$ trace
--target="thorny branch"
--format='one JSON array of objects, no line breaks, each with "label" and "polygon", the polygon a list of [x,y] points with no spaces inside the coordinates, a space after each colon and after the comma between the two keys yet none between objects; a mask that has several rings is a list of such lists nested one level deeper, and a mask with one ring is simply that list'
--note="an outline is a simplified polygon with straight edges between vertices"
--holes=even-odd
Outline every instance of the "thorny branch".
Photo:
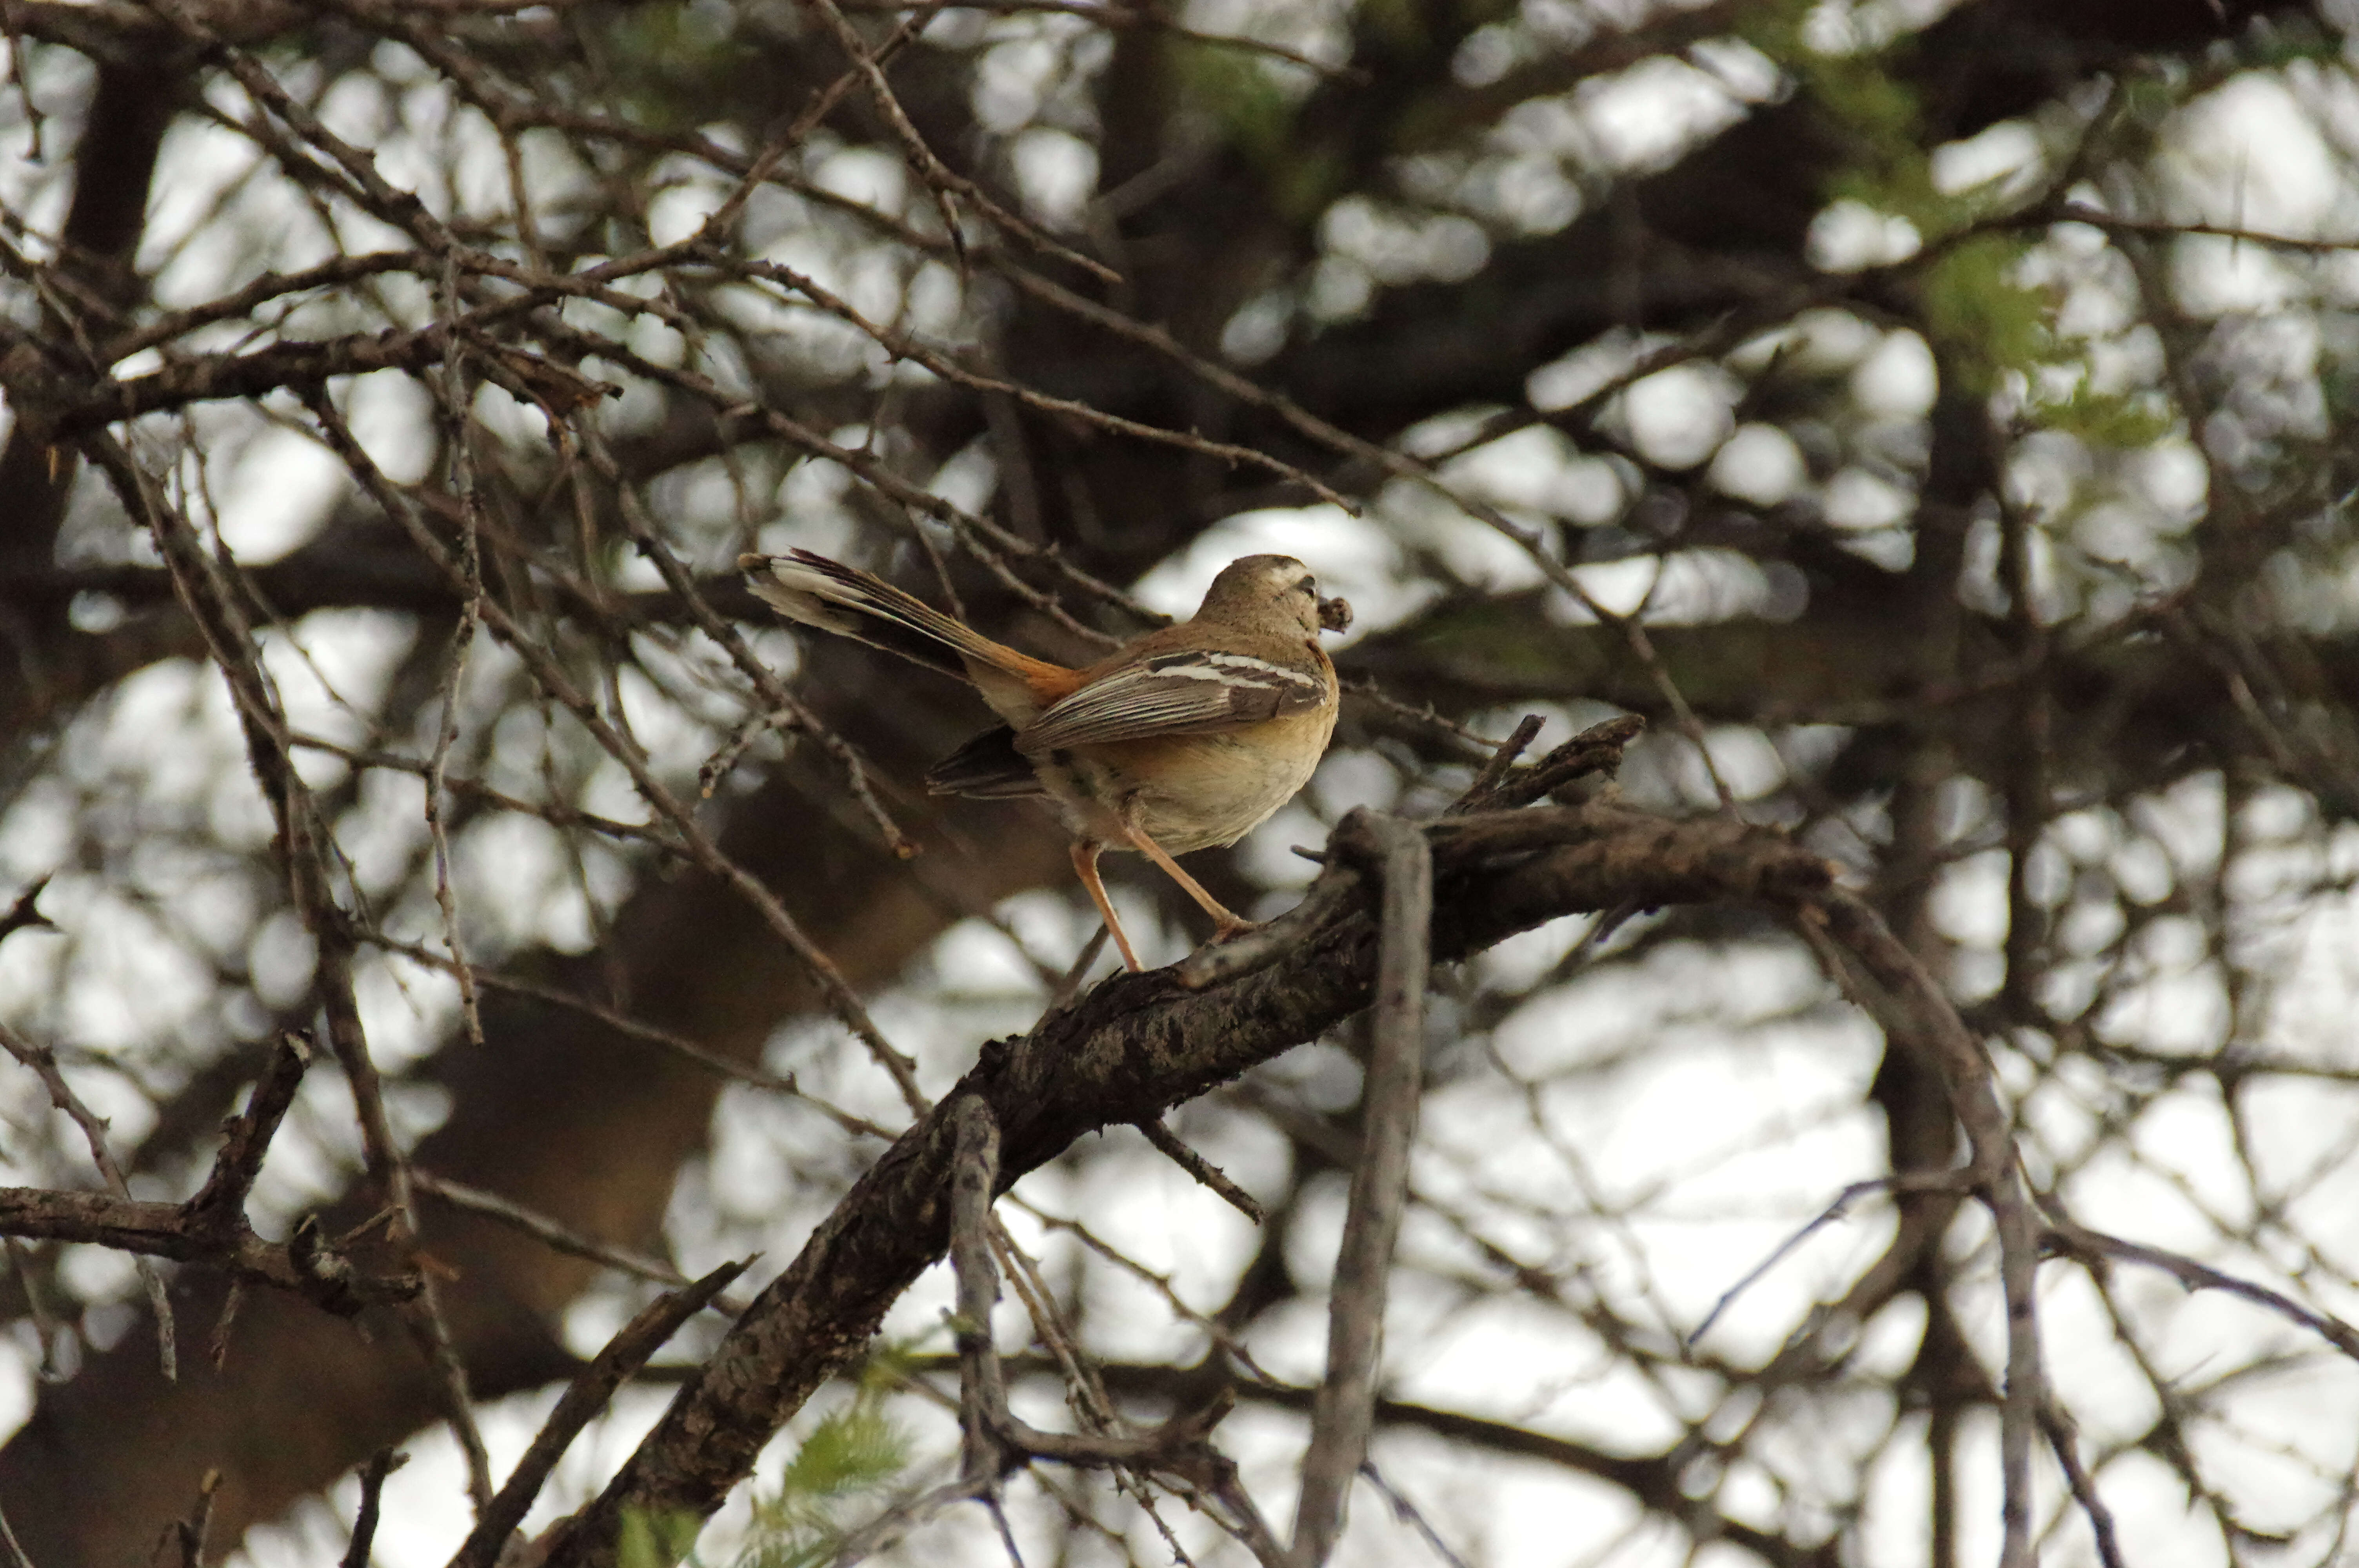
[{"label": "thorny branch", "polygon": [[[697,861],[759,909],[768,925],[818,981],[836,1013],[891,1076],[912,1113],[922,1112],[928,1103],[916,1080],[912,1062],[886,1040],[835,965],[814,943],[768,889],[725,855],[683,802],[656,774],[643,749],[633,743],[559,663],[498,602],[486,600],[481,607],[484,627],[527,664],[542,691],[567,708],[609,755],[627,770],[639,795],[677,830]],[[332,442],[419,550],[462,589],[466,582],[463,567],[366,455],[340,414],[322,399],[310,406]]]},{"label": "thorny branch", "polygon": [[[96,1116],[73,1090],[60,1070],[54,1053],[27,1040],[5,1024],[0,1024],[0,1047],[39,1077],[55,1108],[68,1116],[82,1132],[92,1162],[113,1198],[113,1212],[119,1217],[135,1201],[122,1169],[107,1142],[105,1120]],[[150,1260],[151,1248],[132,1249],[154,1313],[161,1367],[168,1380],[177,1378],[176,1330],[165,1283]],[[17,1199],[14,1215],[0,1209],[0,1227],[16,1236],[37,1235],[30,1227],[52,1210],[47,1199],[67,1195],[14,1189],[0,1191],[0,1205],[11,1195]],[[76,1215],[74,1218],[89,1224],[95,1216]]]},{"label": "thorny branch", "polygon": [[[285,1243],[266,1242],[252,1230],[245,1212],[245,1201],[310,1057],[310,1048],[291,1034],[276,1045],[243,1113],[232,1119],[207,1180],[192,1197],[179,1205],[134,1199],[110,1153],[103,1169],[113,1169],[109,1195],[0,1187],[0,1234],[28,1238],[83,1242],[114,1248],[137,1256],[222,1268],[235,1279],[296,1293],[339,1315],[351,1315],[369,1303],[413,1300],[422,1286],[416,1271],[365,1269],[308,1226]],[[56,1074],[54,1056],[0,1024],[0,1044],[49,1076]]]},{"label": "thorny branch", "polygon": [[[1266,968],[1196,990],[1169,970],[1112,979],[1022,1040],[988,1045],[973,1073],[875,1164],[725,1338],[713,1365],[730,1369],[687,1389],[597,1502],[570,1521],[549,1555],[551,1564],[610,1563],[623,1514],[649,1508],[699,1515],[716,1508],[770,1433],[863,1343],[886,1305],[951,1240],[960,1119],[987,1117],[1001,1137],[996,1183],[1003,1187],[1085,1131],[1180,1102],[1366,1006],[1378,982],[1383,926],[1339,849],[1321,879],[1350,891],[1310,897],[1325,914]],[[1897,984],[1909,1009],[1940,1007],[1896,1044],[1911,1051],[1967,1052],[1959,1077],[1962,1116],[1984,1125],[1992,1085],[1977,1047],[1917,968],[1895,964],[1888,940],[1832,881],[1826,863],[1772,832],[1727,820],[1678,823],[1603,802],[1463,816],[1429,823],[1419,835],[1433,859],[1433,959],[1451,961],[1517,930],[1578,909],[1725,899],[1757,900],[1819,915],[1832,942],[1859,944],[1862,968]]]},{"label": "thorny branch", "polygon": [[[228,682],[246,742],[248,760],[276,821],[280,863],[298,913],[318,945],[315,989],[331,1047],[353,1092],[368,1172],[390,1215],[396,1253],[406,1251],[418,1231],[407,1162],[390,1126],[380,1076],[371,1055],[353,985],[354,927],[335,892],[331,835],[315,798],[296,768],[286,718],[261,660],[246,614],[191,524],[113,438],[97,435],[82,443],[130,514],[140,518],[170,568],[181,602],[205,634],[212,662]],[[491,1495],[488,1454],[477,1426],[465,1373],[438,1304],[432,1277],[420,1271],[415,1291],[402,1304],[403,1320],[436,1368],[448,1418],[467,1458],[472,1493],[480,1508]]]},{"label": "thorny branch", "polygon": [[[673,654],[700,633],[729,654],[771,713],[788,713],[788,744],[815,740],[880,834],[897,849],[905,838],[869,784],[860,756],[745,654],[723,591],[696,575],[679,535],[651,524],[638,487],[719,454],[733,465],[740,447],[767,442],[839,465],[901,512],[889,524],[938,559],[945,543],[962,549],[992,581],[1076,639],[1108,634],[1070,611],[1033,578],[1077,589],[1095,602],[1136,616],[1140,607],[1068,556],[1064,541],[1099,526],[1081,501],[1079,529],[1041,528],[1038,496],[1029,509],[960,503],[894,449],[897,430],[871,407],[864,435],[841,439],[843,409],[757,367],[714,370],[726,355],[666,361],[624,333],[658,330],[693,340],[728,289],[759,297],[775,310],[846,329],[893,373],[909,370],[1010,412],[1002,483],[1015,489],[1027,438],[1081,432],[1093,441],[1175,454],[1207,467],[1260,468],[1282,498],[1353,499],[1384,476],[1421,487],[1529,550],[1555,587],[1593,610],[1625,644],[1649,689],[1632,698],[1665,712],[1713,766],[1700,715],[1715,711],[1701,697],[1692,701],[1674,633],[1657,637],[1639,616],[1614,616],[1597,607],[1571,546],[1472,495],[1444,470],[1449,461],[1518,429],[1547,427],[1626,460],[1658,493],[1731,508],[1700,484],[1678,484],[1599,416],[1638,380],[1696,360],[1710,361],[1772,328],[1782,330],[1803,306],[1854,305],[1869,320],[1900,309],[1907,292],[1956,247],[1984,236],[2085,224],[2147,263],[2148,315],[2167,320],[2160,246],[2193,233],[2331,258],[2342,243],[2299,240],[2224,223],[2164,223],[2052,198],[1938,239],[1918,256],[1853,275],[1769,268],[1738,291],[1739,302],[1698,330],[1692,313],[1662,347],[1628,358],[1624,369],[1569,409],[1515,403],[1442,456],[1416,456],[1385,444],[1403,423],[1332,416],[1318,396],[1298,389],[1316,381],[1281,360],[1266,376],[1247,376],[1209,346],[1202,325],[1163,327],[1168,299],[1152,293],[1150,271],[1120,254],[1125,236],[1106,216],[1198,172],[1175,154],[1103,195],[1092,214],[1092,255],[1071,234],[1024,215],[990,178],[954,165],[967,147],[929,119],[920,88],[888,69],[941,12],[955,8],[1016,17],[1027,10],[1119,31],[1148,30],[1308,71],[1319,96],[1308,101],[1299,120],[1314,147],[1306,166],[1331,162],[1331,148],[1315,143],[1343,105],[1343,87],[1388,79],[1257,40],[1203,35],[1133,7],[994,0],[984,7],[824,5],[805,8],[843,58],[830,58],[781,134],[712,136],[643,124],[641,116],[516,88],[516,56],[473,49],[497,18],[540,12],[510,0],[429,0],[421,6],[342,3],[332,23],[362,37],[404,40],[495,129],[508,163],[515,210],[487,225],[426,201],[389,176],[261,46],[317,19],[299,6],[179,0],[161,9],[11,0],[0,27],[80,52],[106,70],[171,64],[176,92],[225,72],[245,89],[244,122],[216,110],[215,127],[245,135],[332,230],[360,215],[387,226],[397,247],[266,272],[181,309],[131,306],[82,270],[95,256],[73,238],[11,228],[1,265],[46,313],[42,330],[0,324],[0,355],[16,422],[11,449],[48,448],[51,481],[86,451],[162,547],[167,568],[9,563],[9,607],[30,606],[61,623],[75,594],[117,595],[136,612],[163,588],[185,602],[187,622],[156,632],[158,622],[136,616],[149,631],[87,644],[101,650],[91,669],[58,689],[94,690],[139,661],[209,654],[227,680],[277,828],[279,869],[299,914],[320,946],[319,973],[309,1002],[326,1013],[326,1045],[342,1062],[358,1098],[364,1152],[395,1244],[346,1258],[315,1221],[283,1248],[262,1242],[246,1227],[243,1208],[284,1101],[303,1068],[275,1054],[243,1120],[233,1125],[203,1189],[186,1205],[134,1202],[119,1178],[108,1193],[0,1194],[0,1228],[221,1267],[239,1280],[270,1284],[350,1311],[363,1299],[402,1300],[419,1281],[407,1271],[403,1234],[414,1218],[413,1194],[431,1195],[583,1259],[675,1283],[657,1260],[463,1182],[439,1183],[409,1170],[386,1114],[354,998],[354,956],[371,947],[407,951],[353,894],[332,823],[335,794],[311,795],[291,767],[291,752],[304,749],[342,759],[359,781],[394,772],[424,783],[437,812],[479,806],[526,815],[569,833],[603,833],[620,847],[711,870],[759,906],[764,923],[810,969],[821,991],[893,1077],[916,1124],[856,1196],[900,1204],[888,1217],[908,1230],[912,1247],[943,1229],[913,1173],[939,1177],[940,1112],[929,1114],[909,1064],[869,1023],[856,986],[831,968],[782,906],[737,876],[692,807],[647,788],[650,772],[615,670],[631,667],[637,643]],[[1925,956],[1888,931],[1863,901],[1810,880],[1804,858],[1748,881],[1746,856],[1770,852],[1733,827],[1708,854],[1693,824],[1651,827],[1607,804],[1588,809],[1573,785],[1628,735],[1593,732],[1530,767],[1515,764],[1535,730],[1499,749],[1445,821],[1417,837],[1435,874],[1436,953],[1467,951],[1499,925],[1493,912],[1469,913],[1477,895],[1554,863],[1569,881],[1522,912],[1534,919],[1589,907],[1613,911],[1593,932],[1606,934],[1628,913],[1680,898],[1756,898],[1782,907],[1885,1028],[1895,1050],[1935,1067],[1968,1137],[1966,1162],[1953,1170],[1906,1173],[1882,1184],[1909,1199],[1973,1192],[1996,1219],[2009,1333],[2003,1425],[2007,1560],[2020,1563],[2028,1549],[2031,1458],[2042,1426],[2109,1563],[2114,1553],[2110,1520],[2078,1465],[2060,1408],[2042,1382],[2031,1281],[2041,1249],[2090,1264],[2130,1262],[2167,1270],[2190,1289],[2229,1290],[2354,1352],[2350,1328],[2331,1314],[2312,1311],[2290,1296],[2212,1268],[2077,1226],[2052,1206],[2044,1220],[2034,1217],[2016,1155],[2014,1130],[1975,1033],[1960,1025]],[[438,625],[435,617],[480,608],[496,640],[527,665],[536,700],[568,709],[632,778],[651,809],[644,824],[583,811],[566,799],[534,801],[481,780],[446,773],[458,708],[446,700],[445,725],[429,759],[398,752],[398,722],[366,744],[290,730],[258,654],[254,628],[276,618],[268,609],[280,577],[241,569],[219,538],[190,524],[156,479],[173,470],[149,461],[146,447],[176,415],[190,442],[228,399],[295,392],[314,410],[310,432],[360,475],[366,502],[408,534],[415,549],[400,571],[356,570],[280,610],[381,602]],[[911,270],[955,268],[961,288],[996,288],[1054,323],[1057,333],[1085,328],[1138,354],[1161,377],[1186,389],[1169,406],[1113,395],[1067,395],[1073,384],[1039,369],[1041,344],[971,343],[853,302],[866,297],[820,283],[812,269],[746,258],[738,232],[758,198],[792,198],[890,248]],[[1160,981],[1166,991],[1113,989],[1138,1018],[1187,1031],[1191,1008],[1235,1022],[1232,993],[1313,997],[1278,1008],[1297,1031],[1320,1028],[1365,998],[1395,996],[1393,960],[1406,928],[1395,916],[1372,914],[1379,890],[1388,906],[1396,879],[1340,850],[1344,834],[1310,895],[1292,914],[1244,941],[1208,949]],[[462,400],[482,384],[501,388],[547,421],[555,451],[552,480],[545,473],[486,474],[521,492],[570,485],[579,499],[581,538],[566,548],[491,514],[477,538],[473,498],[405,489],[364,465],[332,395],[366,374],[448,385],[449,438],[467,442],[478,434]],[[534,211],[519,168],[518,136],[557,135],[625,170],[633,160],[671,159],[719,178],[727,194],[688,240],[617,247],[621,254],[570,254],[563,222]],[[1123,1108],[1152,1138],[1161,1112],[1216,1069],[1223,1074],[1284,1047],[1275,1034],[1247,1028],[1242,1046],[1213,1044],[1208,1025],[1188,1039],[1205,1054],[1184,1072],[1100,989],[1068,1009],[1063,995],[1030,1041],[997,1047],[967,1105],[1027,1070],[1034,1040],[1094,1044],[1148,1062],[1144,1077],[1120,1083]],[[2166,627],[2192,630],[2269,761],[2332,808],[2343,798],[2333,740],[2303,729],[2310,692],[2266,679],[2281,652],[2251,642],[2228,646],[2217,608],[2171,600],[2153,617]],[[774,1300],[766,1292],[720,1365],[727,1372],[773,1355],[755,1341],[788,1322],[824,1359],[860,1336],[864,1314],[913,1252],[887,1248],[816,1283],[808,1274]],[[2035,988],[2017,982],[2038,955],[2041,914],[2027,891],[2045,827],[2059,806],[2048,780],[2071,774],[2049,764],[2044,717],[2037,764],[2009,782],[2010,931],[2006,1007],[1992,1021],[1975,1013],[1975,1030],[2046,1022]],[[843,135],[840,105],[868,113],[884,128],[875,137],[911,176],[917,200],[906,211],[832,189],[794,153],[822,124]],[[503,989],[572,1009],[576,1020],[659,1046],[745,1082],[778,1088],[787,1081],[688,1037],[640,1022],[618,985],[604,1003],[531,979],[495,983],[463,960],[436,966],[462,988]],[[2046,685],[2045,654],[1962,672],[1954,691],[1878,697],[1840,711],[1872,727],[1876,715],[1919,704],[1964,706],[1977,693],[2019,698],[2018,711],[2044,716],[2067,695]],[[584,416],[615,387],[603,374],[676,399],[669,458],[644,462]],[[1044,1092],[1036,1076],[1029,1103],[1004,1095],[991,1103],[1006,1113],[1019,1170],[1095,1110]],[[702,1392],[722,1411],[718,1474],[799,1398],[799,1362],[769,1393]],[[2238,1086],[2268,1063],[2240,1020],[2218,1056],[2125,1052],[2122,1060],[2179,1075],[2212,1073],[2234,1103]],[[1915,1211],[1890,1254],[1861,1280],[1857,1299],[1879,1303],[1938,1256],[1939,1222]],[[614,591],[597,567],[609,521],[592,492],[613,492],[630,547],[668,579],[663,595]],[[2012,622],[2038,643],[2046,634],[2031,603],[2030,559],[2057,542],[2036,519],[2007,518]],[[2210,492],[2240,541],[2265,536],[2267,504],[2206,445]],[[2203,364],[2182,322],[2172,330],[2168,368],[2190,429],[2202,430]],[[1336,1357],[1373,1378],[1375,1326],[1365,1289],[1339,1285],[1334,1307],[1339,1332],[1348,1306],[1360,1315],[1352,1356]],[[415,1322],[441,1368],[448,1400],[463,1409],[469,1390],[429,1300]],[[691,1466],[679,1433],[636,1473],[632,1485],[718,1485],[712,1476],[679,1478]],[[616,177],[614,209],[600,212],[603,235],[647,232],[644,194]],[[1693,30],[1651,30],[1600,46],[1636,50],[1627,59],[1703,36],[1719,27],[1716,14]],[[357,305],[369,325],[307,341],[312,303],[346,312]],[[1692,520],[1636,551],[1665,560],[1675,547],[1708,542],[1709,526]],[[2064,1020],[2058,1039],[2093,1040],[2110,976],[2078,1020]],[[905,13],[881,43],[862,35],[843,13],[886,10]],[[1422,717],[1443,751],[1470,756],[1469,736],[1429,708]],[[1593,52],[1536,68],[1561,74],[1559,91],[1602,67]],[[353,1544],[364,1563],[385,1465],[363,1485],[366,1521]],[[0,935],[39,925],[35,888],[0,920]],[[21,92],[39,154],[40,114],[13,48],[11,89]],[[1634,190],[1628,228],[1661,218],[1659,192]],[[1172,1140],[1158,1145],[1221,1192],[1220,1174]],[[1808,803],[1810,826],[1852,832],[1839,804]],[[432,298],[431,319],[392,304],[414,285]],[[1676,1482],[1637,1493],[1662,1513],[1679,1507]],[[1099,570],[1127,580],[1126,542],[1098,558]],[[1078,276],[1113,286],[1114,304],[1059,282]],[[2209,7],[2206,48],[2243,7]],[[1813,581],[1813,596],[1843,597],[1842,571]],[[1343,120],[1368,146],[1391,145],[1367,122]],[[32,670],[41,663],[12,622],[11,646]],[[838,1127],[886,1137],[885,1130],[832,1110]],[[1617,312],[1614,323],[1653,331],[1660,318]],[[1745,135],[1774,134],[1777,110],[1766,106]],[[1521,1270],[1518,1288],[1554,1289],[1542,1270]],[[1323,1464],[1325,1490],[1349,1486],[1350,1471]],[[2339,1068],[2300,1064],[2321,1085],[2340,1083]],[[1586,941],[1565,962],[1593,962],[1605,943]],[[583,675],[585,644],[595,644],[601,679]],[[448,472],[468,470],[473,454],[444,452]],[[1043,449],[1042,472],[1063,480],[1058,454]],[[1508,102],[1527,68],[1489,92]],[[456,910],[446,911],[451,954],[459,955]],[[1451,88],[1446,113],[1467,113],[1467,96]],[[473,1476],[481,1498],[489,1474],[479,1450]],[[136,253],[137,224],[110,255]],[[1515,822],[1508,808],[1558,801]],[[1403,1019],[1380,1000],[1378,1029]],[[622,330],[582,324],[613,311]],[[1713,784],[1724,806],[1735,798],[1713,767]],[[742,528],[769,520],[745,506]],[[1228,1200],[1249,1214],[1251,1200],[1233,1189]],[[1414,707],[1396,704],[1393,715],[1415,722]],[[92,1135],[93,1155],[106,1168],[103,1140]],[[1736,862],[1698,870],[1714,853]],[[1306,955],[1334,972],[1310,975]],[[466,529],[466,548],[453,548],[454,528]],[[2201,755],[2206,740],[2174,742]],[[1922,1206],[1945,1220],[1954,1205]],[[1027,363],[1023,373],[1002,372],[1004,362]]]}]

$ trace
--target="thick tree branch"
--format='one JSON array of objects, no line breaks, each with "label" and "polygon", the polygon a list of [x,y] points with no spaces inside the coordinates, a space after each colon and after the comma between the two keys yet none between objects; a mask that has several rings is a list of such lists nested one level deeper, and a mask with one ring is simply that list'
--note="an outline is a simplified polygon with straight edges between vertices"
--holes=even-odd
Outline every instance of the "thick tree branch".
[{"label": "thick tree branch", "polygon": [[[887,1308],[947,1244],[954,1131],[939,1106],[883,1155],[732,1331],[711,1363],[592,1505],[567,1523],[547,1559],[551,1565],[612,1564],[626,1513],[704,1517],[746,1476],[762,1447],[819,1385],[859,1355]],[[1002,1187],[1094,1129],[1149,1118],[1329,1029],[1368,1004],[1377,970],[1378,927],[1366,898],[1355,898],[1269,968],[1200,992],[1188,989],[1172,969],[1113,979],[1023,1039],[993,1043],[945,1104],[978,1097],[1003,1131]],[[1603,803],[1456,818],[1429,828],[1434,860],[1433,957],[1451,962],[1554,917],[1621,905],[1752,899],[1795,905],[1821,896],[1831,886],[1827,864],[1775,832],[1725,821],[1673,822]]]}]

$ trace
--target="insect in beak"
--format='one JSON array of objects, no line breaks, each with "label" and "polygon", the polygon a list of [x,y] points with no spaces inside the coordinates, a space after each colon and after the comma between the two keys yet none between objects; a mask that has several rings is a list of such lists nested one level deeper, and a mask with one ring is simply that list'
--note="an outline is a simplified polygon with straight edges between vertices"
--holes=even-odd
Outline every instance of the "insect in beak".
[{"label": "insect in beak", "polygon": [[1348,629],[1353,620],[1353,611],[1347,600],[1337,598],[1321,598],[1318,602],[1318,618],[1321,625],[1325,631],[1340,633]]}]

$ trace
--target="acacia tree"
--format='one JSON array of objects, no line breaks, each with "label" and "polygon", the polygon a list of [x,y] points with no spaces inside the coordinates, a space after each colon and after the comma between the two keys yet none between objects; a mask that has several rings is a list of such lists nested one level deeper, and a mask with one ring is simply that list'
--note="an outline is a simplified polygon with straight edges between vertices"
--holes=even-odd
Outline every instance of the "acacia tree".
[{"label": "acacia tree", "polygon": [[[726,1507],[705,1552],[1317,1562],[1345,1557],[1843,1560],[2328,1561],[2341,1547],[2354,1474],[2350,1152],[2351,507],[2351,81],[2334,15],[2216,0],[1969,0],[1936,16],[1905,6],[728,5],[9,0],[0,556],[5,870],[27,893],[0,926],[10,1319],[29,1412],[0,1454],[0,1544],[42,1568],[223,1553],[363,1560],[390,1496],[408,1550],[489,1564],[525,1523],[549,1563],[669,1561]],[[1109,979],[1051,823],[912,786],[982,716],[956,688],[775,626],[728,563],[797,545],[869,565],[1038,653],[1082,661],[1178,608],[1232,554],[1287,547],[1360,605],[1336,749],[1300,804],[1200,875],[1275,925],[1171,968]],[[1147,876],[1116,890],[1164,961],[1187,952],[1192,911]],[[455,1477],[388,1476],[396,1446],[456,1456]]]}]

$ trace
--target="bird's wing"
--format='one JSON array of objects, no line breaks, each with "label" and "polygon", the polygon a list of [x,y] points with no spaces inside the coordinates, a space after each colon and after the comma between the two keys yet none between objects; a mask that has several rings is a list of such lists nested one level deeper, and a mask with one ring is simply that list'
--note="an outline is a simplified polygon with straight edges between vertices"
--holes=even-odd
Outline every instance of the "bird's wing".
[{"label": "bird's wing", "polygon": [[1029,755],[1082,745],[1236,730],[1321,707],[1329,690],[1321,672],[1280,665],[1245,654],[1218,650],[1186,650],[1148,657],[1103,675],[1048,708],[1016,735],[1016,747]]}]

